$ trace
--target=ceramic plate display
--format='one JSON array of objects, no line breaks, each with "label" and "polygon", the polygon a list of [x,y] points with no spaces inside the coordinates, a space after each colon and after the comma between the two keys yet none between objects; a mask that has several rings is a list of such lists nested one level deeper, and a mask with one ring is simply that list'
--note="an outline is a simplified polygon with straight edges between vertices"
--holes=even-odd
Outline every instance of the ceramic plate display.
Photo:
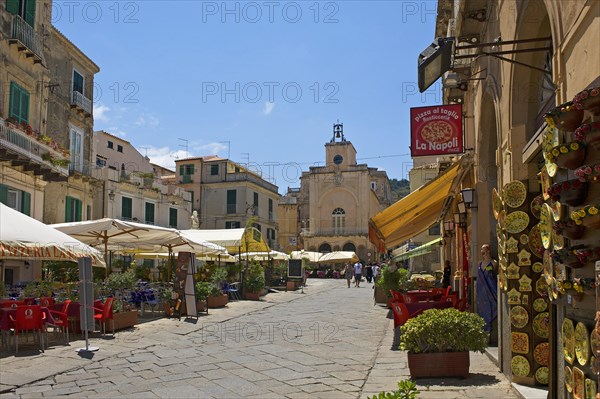
[{"label": "ceramic plate display", "polygon": [[518,266],[513,262],[511,262],[507,269],[506,275],[507,279],[519,279],[520,273],[519,275],[520,270],[519,266]]},{"label": "ceramic plate display", "polygon": [[504,206],[503,200],[502,199],[495,188],[493,188],[492,193],[492,199],[493,213],[496,220],[498,220],[499,213],[503,210]]},{"label": "ceramic plate display", "polygon": [[550,351],[549,343],[547,342],[542,342],[536,346],[533,353],[534,355],[534,360],[541,365],[546,366],[548,366]]},{"label": "ceramic plate display", "polygon": [[543,366],[538,368],[535,373],[535,378],[538,383],[544,385],[548,385],[549,371],[548,367]]},{"label": "ceramic plate display", "polygon": [[523,274],[519,280],[519,291],[524,292],[530,292],[532,291],[532,287],[531,285],[532,279],[530,278],[525,274]]},{"label": "ceramic plate display", "polygon": [[522,211],[516,211],[507,215],[505,220],[506,226],[506,232],[513,234],[517,234],[521,232],[526,229],[529,224],[529,218],[528,214]]},{"label": "ceramic plate display", "polygon": [[600,354],[600,334],[598,334],[598,330],[597,329],[593,329],[590,335],[590,345],[592,353],[592,355],[596,356]]},{"label": "ceramic plate display", "polygon": [[525,377],[529,374],[530,370],[530,365],[528,360],[524,357],[520,355],[512,357],[511,366],[512,372],[514,376],[521,377]]},{"label": "ceramic plate display", "polygon": [[558,169],[558,165],[547,160],[545,165],[549,177],[554,177],[556,174]]},{"label": "ceramic plate display", "polygon": [[546,310],[547,308],[547,303],[544,298],[536,298],[533,303],[533,307],[536,312],[542,312]]},{"label": "ceramic plate display", "polygon": [[585,391],[585,376],[582,370],[577,367],[573,367],[573,399],[584,399]]},{"label": "ceramic plate display", "polygon": [[565,376],[565,387],[569,393],[573,391],[573,374],[571,369],[569,366],[565,366],[564,372]]},{"label": "ceramic plate display", "polygon": [[529,351],[529,339],[527,333],[517,332],[511,332],[511,348],[512,352],[523,354],[527,354]]},{"label": "ceramic plate display", "polygon": [[535,285],[537,293],[542,296],[545,296],[547,292],[548,286],[546,282],[546,279],[542,276],[537,280]]},{"label": "ceramic plate display", "polygon": [[543,257],[543,269],[544,277],[547,279],[553,276],[554,270],[554,265],[552,256],[550,251],[545,251]]},{"label": "ceramic plate display", "polygon": [[531,253],[525,249],[522,249],[518,254],[518,265],[521,266],[530,266],[531,264]]},{"label": "ceramic plate display", "polygon": [[575,340],[574,333],[575,335],[573,322],[569,319],[565,318],[562,327],[562,341],[563,351],[565,359],[568,363],[572,364],[574,359],[574,352]]},{"label": "ceramic plate display", "polygon": [[510,317],[511,323],[514,327],[518,328],[522,328],[526,326],[529,320],[529,316],[527,311],[524,307],[520,306],[513,306],[510,310]]},{"label": "ceramic plate display", "polygon": [[524,245],[528,244],[529,239],[527,234],[521,234],[521,236],[519,238],[519,242]]},{"label": "ceramic plate display", "polygon": [[535,316],[532,324],[533,330],[536,335],[541,338],[548,338],[549,334],[549,312],[542,312]]},{"label": "ceramic plate display", "polygon": [[542,244],[540,232],[539,228],[539,224],[534,225],[529,232],[529,240],[528,245],[533,254],[540,258],[541,258],[544,252],[544,248]]},{"label": "ceramic plate display", "polygon": [[552,219],[551,212],[550,208],[548,204],[543,204],[540,214],[540,221],[538,225],[539,227],[540,235],[542,244],[545,249],[550,249],[552,233],[553,226],[552,225]]},{"label": "ceramic plate display", "polygon": [[595,381],[586,378],[585,381],[585,399],[596,399],[597,391],[597,385]]},{"label": "ceramic plate display", "polygon": [[594,375],[600,375],[600,360],[594,356],[591,356],[590,359],[591,370]]},{"label": "ceramic plate display", "polygon": [[541,273],[543,270],[543,266],[541,262],[535,262],[532,266],[532,268],[533,272],[537,273]]},{"label": "ceramic plate display", "polygon": [[527,189],[525,185],[520,181],[512,181],[512,182],[505,184],[502,190],[502,197],[506,205],[512,208],[517,208],[521,206],[525,201],[527,194]]},{"label": "ceramic plate display", "polygon": [[590,348],[588,331],[586,327],[583,323],[579,322],[575,328],[575,340],[574,338],[575,346],[575,354],[579,364],[583,366],[587,364],[589,357],[590,353],[589,348]]},{"label": "ceramic plate display", "polygon": [[553,249],[555,250],[559,250],[563,249],[565,245],[565,241],[563,236],[562,235],[557,233],[556,230],[552,230],[552,239]]},{"label": "ceramic plate display", "polygon": [[540,196],[535,197],[530,204],[530,208],[532,215],[539,220],[541,207],[544,202],[542,195],[538,195]]},{"label": "ceramic plate display", "polygon": [[551,186],[552,182],[552,178],[548,175],[547,170],[545,165],[541,170],[539,174],[541,182],[541,186],[542,196],[544,200],[546,200],[550,199],[549,190]]},{"label": "ceramic plate display", "polygon": [[559,221],[562,217],[562,212],[563,208],[561,203],[558,201],[554,201],[550,200],[549,204],[554,221]]}]

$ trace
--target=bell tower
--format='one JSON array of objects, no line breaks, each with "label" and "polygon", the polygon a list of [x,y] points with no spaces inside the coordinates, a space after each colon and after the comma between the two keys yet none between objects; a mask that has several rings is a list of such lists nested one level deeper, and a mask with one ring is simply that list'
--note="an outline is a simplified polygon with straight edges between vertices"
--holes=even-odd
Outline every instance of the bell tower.
[{"label": "bell tower", "polygon": [[335,166],[338,169],[347,169],[349,165],[356,165],[356,151],[351,142],[346,140],[343,129],[343,124],[339,122],[333,124],[333,134],[331,140],[325,144],[326,150],[326,164]]}]

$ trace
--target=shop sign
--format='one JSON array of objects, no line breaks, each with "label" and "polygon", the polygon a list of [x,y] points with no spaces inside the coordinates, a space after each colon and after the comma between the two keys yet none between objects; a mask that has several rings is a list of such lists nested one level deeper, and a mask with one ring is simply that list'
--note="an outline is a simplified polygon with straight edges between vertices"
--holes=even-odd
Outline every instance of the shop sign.
[{"label": "shop sign", "polygon": [[410,112],[411,116],[411,157],[437,155],[457,154],[463,152],[462,104],[454,104],[452,105],[444,105],[424,107],[411,108]]}]

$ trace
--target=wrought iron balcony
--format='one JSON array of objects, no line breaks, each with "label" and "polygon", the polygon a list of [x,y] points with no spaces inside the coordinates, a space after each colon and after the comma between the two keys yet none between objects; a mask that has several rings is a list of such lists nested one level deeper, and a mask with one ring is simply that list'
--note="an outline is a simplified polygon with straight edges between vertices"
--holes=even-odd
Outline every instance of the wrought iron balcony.
[{"label": "wrought iron balcony", "polygon": [[40,37],[35,31],[33,27],[26,23],[24,19],[18,15],[13,16],[12,34],[9,43],[17,45],[19,50],[25,52],[27,58],[31,58],[34,64],[38,63],[45,64],[44,56],[42,51],[43,47]]},{"label": "wrought iron balcony", "polygon": [[71,98],[71,108],[77,108],[90,115],[92,114],[92,101],[86,97],[81,93],[77,91],[73,91]]},{"label": "wrought iron balcony", "polygon": [[52,147],[47,136],[39,136],[35,138],[36,133],[31,132],[31,135],[20,126],[8,123],[4,119],[0,118],[0,161],[10,161],[13,166],[18,166],[23,167],[23,172],[32,172],[37,176],[43,176],[44,180],[51,181],[65,181],[69,175],[68,165],[69,163],[69,158]]}]

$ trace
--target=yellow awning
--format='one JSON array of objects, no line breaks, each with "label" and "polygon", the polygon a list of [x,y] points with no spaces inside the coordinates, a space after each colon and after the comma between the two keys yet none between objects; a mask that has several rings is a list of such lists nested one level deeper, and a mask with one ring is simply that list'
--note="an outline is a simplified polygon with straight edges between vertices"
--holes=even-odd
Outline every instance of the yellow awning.
[{"label": "yellow awning", "polygon": [[380,252],[384,252],[388,248],[398,245],[427,229],[436,222],[440,220],[447,201],[451,201],[455,190],[462,180],[467,170],[467,158],[463,157],[460,161],[456,163],[442,174],[371,218],[369,224],[369,237],[371,242],[376,245]]}]

